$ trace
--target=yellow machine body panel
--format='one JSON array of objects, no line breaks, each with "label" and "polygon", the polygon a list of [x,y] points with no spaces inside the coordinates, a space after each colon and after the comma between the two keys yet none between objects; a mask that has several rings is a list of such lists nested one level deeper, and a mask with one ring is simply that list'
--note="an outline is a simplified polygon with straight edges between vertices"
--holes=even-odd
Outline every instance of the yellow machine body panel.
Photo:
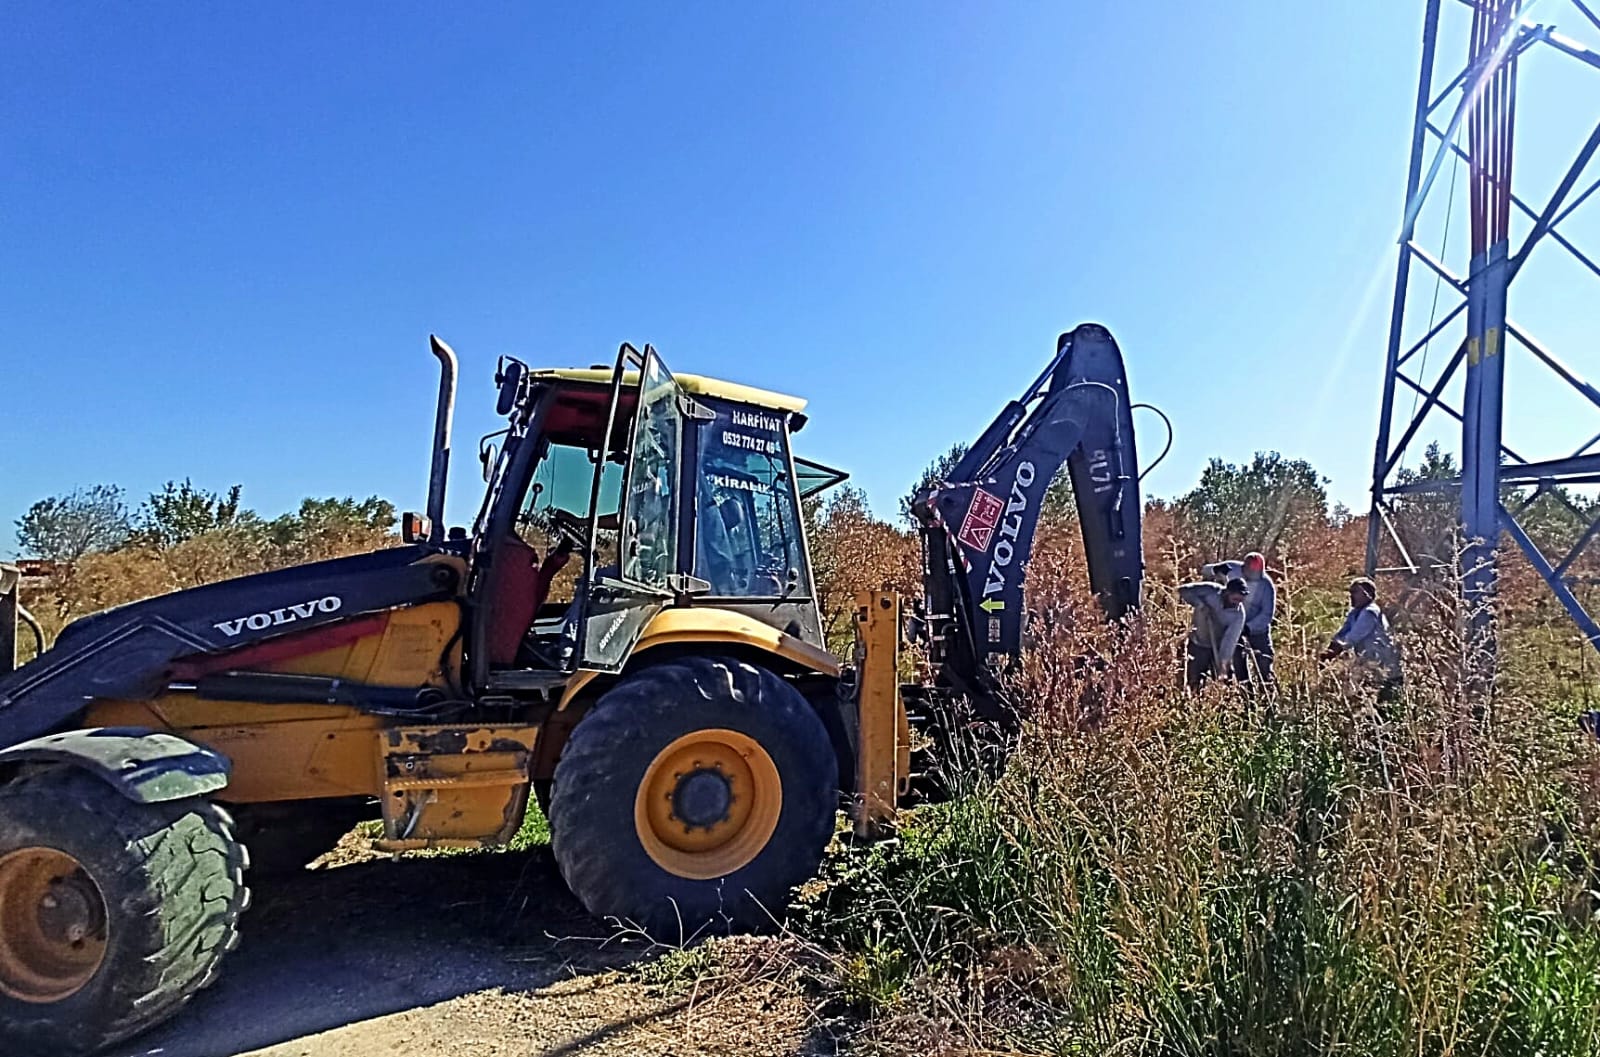
[{"label": "yellow machine body panel", "polygon": [[[344,705],[321,703],[259,703],[209,699],[190,693],[166,693],[148,701],[98,700],[91,704],[83,721],[90,726],[131,726],[170,730],[225,755],[232,763],[232,778],[220,798],[238,804],[315,798],[380,795],[384,787],[378,736],[397,722]],[[371,633],[328,648],[259,664],[254,670],[337,678],[371,685],[404,687],[443,686],[458,675],[461,659],[459,641],[460,607],[452,601],[389,610]]]},{"label": "yellow machine body panel", "polygon": [[226,756],[231,764],[231,779],[218,798],[238,804],[315,798],[377,795],[382,788],[375,746],[385,720],[347,706],[319,704],[261,704],[204,699],[191,694],[169,694],[147,701],[96,700],[85,717],[86,726],[145,727],[172,731]]},{"label": "yellow machine body panel", "polygon": [[539,729],[531,726],[458,726],[393,727],[381,735],[384,837],[379,846],[394,851],[431,847],[466,847],[501,844],[510,840],[521,824],[526,807],[530,778],[530,760]]},{"label": "yellow machine body panel", "polygon": [[[320,702],[258,703],[209,699],[193,693],[170,692],[147,701],[101,700],[92,703],[84,722],[90,725],[147,727],[174,731],[229,758],[233,777],[218,799],[242,804],[357,796],[379,797],[384,821],[383,846],[393,851],[427,847],[467,847],[502,843],[514,835],[525,813],[536,750],[559,749],[561,723],[548,746],[539,746],[540,726],[406,726],[405,721]],[[365,634],[313,652],[301,653],[253,666],[254,670],[332,677],[381,686],[442,686],[460,668],[460,609],[453,601],[393,610]],[[841,665],[833,655],[744,614],[714,607],[664,609],[645,626],[634,653],[669,645],[756,650],[787,662],[786,667],[837,677]],[[564,687],[560,707],[567,708],[597,673],[581,672]]]},{"label": "yellow machine body panel", "polygon": [[[802,668],[837,678],[841,669],[840,663],[832,654],[741,613],[714,607],[665,608],[647,624],[633,650],[636,654],[652,648],[673,644],[703,644],[709,647],[724,645],[752,648],[780,657]],[[600,673],[580,672],[565,686],[559,707],[565,710]]]},{"label": "yellow machine body panel", "polygon": [[872,839],[887,832],[894,818],[898,802],[909,790],[911,741],[909,723],[898,681],[899,619],[899,596],[892,592],[869,591],[856,595],[854,618],[859,654],[856,779],[853,830],[858,837]]},{"label": "yellow machine body panel", "polygon": [[453,682],[459,677],[461,655],[458,632],[461,620],[460,607],[454,602],[438,602],[388,611],[383,630],[332,648],[261,665],[259,670],[296,674],[323,675],[371,685],[398,687],[445,685],[446,669]]},{"label": "yellow machine body panel", "polygon": [[[782,412],[801,413],[808,404],[805,399],[738,383],[692,374],[673,374],[674,381],[686,393],[730,400]],[[538,380],[585,383],[599,385],[611,385],[614,372],[603,368],[580,368],[576,369],[540,369],[529,372],[531,378]],[[638,386],[638,372],[630,370],[624,373],[624,385]]]}]

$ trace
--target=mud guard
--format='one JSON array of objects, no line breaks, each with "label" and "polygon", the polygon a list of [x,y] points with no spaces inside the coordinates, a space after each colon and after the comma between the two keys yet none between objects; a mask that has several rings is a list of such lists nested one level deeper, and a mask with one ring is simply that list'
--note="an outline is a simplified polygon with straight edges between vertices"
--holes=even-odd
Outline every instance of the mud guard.
[{"label": "mud guard", "polygon": [[129,800],[140,803],[157,803],[207,795],[227,786],[230,776],[230,763],[224,756],[169,733],[133,728],[90,728],[51,734],[0,750],[0,776],[17,765],[42,763],[77,768],[106,782]]}]

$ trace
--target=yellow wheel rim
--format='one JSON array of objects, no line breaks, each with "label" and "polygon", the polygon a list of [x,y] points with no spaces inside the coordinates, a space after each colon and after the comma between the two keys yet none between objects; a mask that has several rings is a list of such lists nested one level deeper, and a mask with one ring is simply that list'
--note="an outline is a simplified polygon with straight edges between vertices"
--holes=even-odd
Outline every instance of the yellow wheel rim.
[{"label": "yellow wheel rim", "polygon": [[26,847],[0,855],[0,993],[25,1002],[49,1004],[72,996],[90,981],[105,960],[107,941],[107,911],[100,889],[74,857],[51,847]]},{"label": "yellow wheel rim", "polygon": [[696,731],[676,739],[658,753],[647,768],[635,800],[635,821],[638,837],[651,859],[668,872],[687,879],[704,880],[726,876],[751,863],[766,845],[777,826],[782,804],[782,786],[775,763],[758,742],[739,732],[719,728]]}]

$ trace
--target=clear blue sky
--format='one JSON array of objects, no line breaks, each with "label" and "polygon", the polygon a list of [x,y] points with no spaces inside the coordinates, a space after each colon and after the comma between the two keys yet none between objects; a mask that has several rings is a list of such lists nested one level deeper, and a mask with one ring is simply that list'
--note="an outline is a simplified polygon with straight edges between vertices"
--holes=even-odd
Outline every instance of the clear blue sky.
[{"label": "clear blue sky", "polygon": [[1108,323],[1124,346],[1137,398],[1163,405],[1180,430],[1174,456],[1146,483],[1156,495],[1186,491],[1209,456],[1239,461],[1264,448],[1312,459],[1338,499],[1359,506],[1367,484],[1418,48],[1421,3],[1170,2],[998,4],[170,5],[10,3],[0,13],[0,394],[0,554],[11,546],[11,523],[32,500],[79,485],[118,482],[135,498],[176,477],[218,490],[239,481],[251,506],[274,515],[306,495],[379,493],[413,509],[423,502],[435,374],[425,338],[437,330],[464,359],[453,520],[469,518],[481,489],[470,456],[477,435],[493,428],[491,374],[498,353],[549,366],[609,362],[619,341],[654,342],[673,366],[808,395],[814,404],[801,452],[848,469],[886,512],[931,457],[972,434],[1046,362],[1058,332],[1086,319]]}]

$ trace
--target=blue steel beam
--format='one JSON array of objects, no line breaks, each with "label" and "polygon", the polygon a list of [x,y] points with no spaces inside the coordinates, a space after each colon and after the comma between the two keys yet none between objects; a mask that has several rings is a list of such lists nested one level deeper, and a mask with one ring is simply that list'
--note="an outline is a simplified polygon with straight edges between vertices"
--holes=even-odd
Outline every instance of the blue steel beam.
[{"label": "blue steel beam", "polygon": [[1464,301],[1453,309],[1421,338],[1419,339],[1400,356],[1397,365],[1403,365],[1455,320],[1460,315],[1466,310]]},{"label": "blue steel beam", "polygon": [[1462,296],[1466,296],[1468,281],[1454,275],[1443,263],[1439,261],[1420,246],[1413,242],[1407,242],[1407,248],[1411,254],[1428,266],[1431,270],[1454,290]]},{"label": "blue steel beam", "polygon": [[[1446,479],[1422,479],[1404,483],[1385,486],[1382,493],[1385,497],[1421,494],[1439,494],[1455,492],[1461,488],[1461,479],[1457,477]],[[1600,484],[1600,471],[1592,473],[1578,474],[1558,479],[1554,483],[1568,486]]]},{"label": "blue steel beam", "polygon": [[1509,253],[1516,61],[1510,45],[1519,32],[1518,0],[1487,0],[1474,6],[1471,47],[1478,73],[1457,114],[1465,117],[1471,159],[1469,189],[1472,254],[1467,283],[1467,352],[1463,400],[1461,517],[1466,546],[1463,552],[1462,594],[1469,625],[1469,655],[1479,663],[1476,684],[1487,690],[1495,667],[1494,597],[1496,590],[1496,558],[1503,520],[1516,525],[1501,505],[1500,449],[1502,445],[1507,295],[1512,274]]},{"label": "blue steel beam", "polygon": [[1600,652],[1600,628],[1573,593],[1565,578],[1556,571],[1519,523],[1502,508],[1500,512],[1501,527],[1510,535],[1564,607],[1590,645]]},{"label": "blue steel beam", "polygon": [[1559,564],[1554,568],[1554,574],[1558,577],[1562,577],[1600,531],[1600,519],[1594,519],[1589,526]]},{"label": "blue steel beam", "polygon": [[1519,341],[1531,353],[1594,405],[1600,409],[1600,391],[1577,375],[1531,338],[1514,323],[1507,321],[1507,332]]},{"label": "blue steel beam", "polygon": [[1499,456],[1503,427],[1504,351],[1507,244],[1501,240],[1492,246],[1481,262],[1475,259],[1469,284],[1468,325],[1465,390],[1462,412],[1462,527],[1468,543],[1464,561],[1463,590],[1466,607],[1478,632],[1487,633],[1490,610],[1488,603],[1495,586],[1494,555],[1499,534],[1501,469]]},{"label": "blue steel beam", "polygon": [[[1516,20],[1512,18],[1493,48],[1467,70],[1464,79],[1470,84],[1441,138],[1448,143],[1453,141],[1463,122],[1484,91],[1490,77],[1502,62],[1512,57],[1513,49],[1521,50],[1532,44],[1541,35],[1532,30],[1519,30]],[[1408,231],[1413,229],[1422,204],[1439,172],[1446,152],[1444,147],[1436,153],[1420,188],[1409,198],[1403,228]],[[1430,1],[1430,9],[1434,17],[1433,25],[1436,30],[1437,6]],[[1418,116],[1426,125],[1427,111],[1423,110]]]},{"label": "blue steel beam", "polygon": [[[1381,476],[1386,479],[1434,406],[1443,406],[1440,401],[1441,394],[1465,356],[1467,344],[1463,341],[1441,372],[1433,387],[1423,394],[1425,402],[1413,412],[1411,420],[1401,438],[1382,467]],[[1397,372],[1397,376],[1409,384],[1411,379]]]},{"label": "blue steel beam", "polygon": [[[1547,232],[1548,236],[1563,247],[1596,276],[1600,278],[1600,265],[1595,262],[1557,229],[1558,225],[1579,205],[1600,186],[1600,180],[1587,189],[1553,221]],[[1514,206],[1527,217],[1537,221],[1540,214],[1520,196],[1513,194],[1511,199]],[[1470,162],[1470,155],[1457,144],[1449,143],[1449,149],[1456,157],[1465,162]],[[1444,134],[1430,123],[1427,130],[1438,137]]]},{"label": "blue steel beam", "polygon": [[1544,35],[1544,39],[1553,47],[1595,68],[1600,70],[1600,54],[1563,35],[1548,31]]},{"label": "blue steel beam", "polygon": [[1574,476],[1600,474],[1600,454],[1588,454],[1559,459],[1508,465],[1501,469],[1500,476],[1503,483],[1510,484],[1537,483],[1543,481],[1561,483]]},{"label": "blue steel beam", "polygon": [[1369,512],[1366,570],[1369,575],[1375,570],[1379,541],[1379,513],[1381,490],[1389,462],[1389,441],[1411,260],[1408,248],[1415,229],[1416,216],[1412,207],[1414,202],[1420,206],[1419,192],[1436,47],[1441,0],[1426,0],[1422,34],[1422,52],[1413,118],[1413,126],[1402,224],[1386,357],[1386,364],[1381,401],[1378,436],[1375,444],[1373,486]]},{"label": "blue steel beam", "polygon": [[[1430,402],[1425,400],[1426,403],[1443,411],[1458,422],[1463,422],[1463,414],[1441,399],[1435,398]],[[1429,396],[1429,391],[1402,372],[1395,372],[1397,381],[1425,397]],[[1508,458],[1518,463],[1523,463],[1527,460],[1502,443],[1501,452]]]},{"label": "blue steel beam", "polygon": [[[1478,543],[1465,554],[1464,595],[1473,618],[1474,644],[1492,658],[1493,630],[1488,618],[1494,583],[1494,549],[1503,530],[1528,556],[1590,642],[1600,649],[1600,627],[1578,602],[1567,574],[1600,537],[1600,520],[1579,509],[1560,485],[1600,484],[1600,433],[1564,458],[1522,464],[1504,442],[1505,357],[1516,343],[1599,409],[1600,390],[1530,339],[1507,316],[1507,290],[1540,242],[1558,245],[1598,278],[1600,265],[1558,228],[1580,205],[1600,191],[1600,178],[1588,183],[1585,170],[1600,153],[1600,124],[1593,128],[1548,198],[1536,209],[1513,191],[1511,178],[1517,87],[1517,57],[1540,45],[1600,70],[1600,55],[1589,46],[1523,20],[1534,5],[1520,0],[1456,0],[1473,13],[1468,61],[1439,89],[1432,83],[1441,3],[1427,0],[1423,31],[1423,60],[1413,118],[1413,139],[1389,341],[1368,538],[1368,570],[1376,568],[1378,537],[1388,518],[1389,497],[1414,494],[1457,494],[1465,532]],[[1465,161],[1470,174],[1468,211],[1473,235],[1465,276],[1458,276],[1416,242],[1417,219],[1446,159]],[[1429,415],[1440,410],[1460,422],[1462,475],[1454,480],[1391,484],[1391,477]],[[1539,550],[1509,507],[1528,507],[1551,494],[1581,516],[1585,528],[1557,565]],[[1461,298],[1441,323],[1430,319],[1427,333],[1413,343],[1401,338],[1412,258],[1419,260]],[[1466,338],[1436,379],[1409,377],[1405,365],[1462,319],[1466,315]],[[1402,385],[1426,400],[1401,426],[1396,426],[1394,397]],[[1512,251],[1510,224],[1512,210],[1531,219],[1531,229]],[[1442,397],[1456,374],[1465,375],[1460,412]],[[1568,0],[1591,26],[1600,29],[1591,0]],[[1402,549],[1402,559],[1415,572],[1417,560]]]},{"label": "blue steel beam", "polygon": [[1600,145],[1600,124],[1597,124],[1553,193],[1545,208],[1535,219],[1535,224],[1512,261],[1508,282],[1514,279],[1534,247],[1543,236],[1552,230],[1563,202],[1572,189]]},{"label": "blue steel beam", "polygon": [[1552,226],[1560,224],[1600,188],[1600,178],[1597,178],[1567,206],[1556,218]]}]

